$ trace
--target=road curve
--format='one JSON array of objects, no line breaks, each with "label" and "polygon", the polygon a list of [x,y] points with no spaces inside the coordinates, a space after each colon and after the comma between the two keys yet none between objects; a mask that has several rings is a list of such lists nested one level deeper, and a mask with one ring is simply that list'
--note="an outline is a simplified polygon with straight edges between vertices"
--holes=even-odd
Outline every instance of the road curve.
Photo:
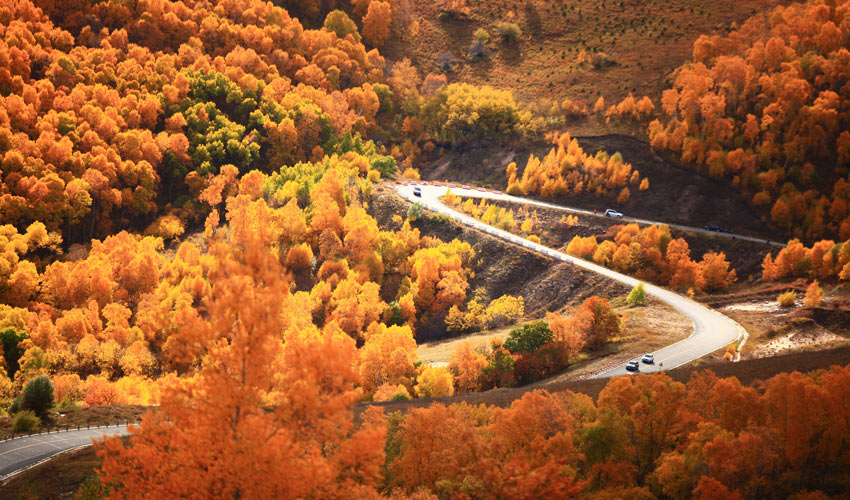
[{"label": "road curve", "polygon": [[[645,282],[646,292],[673,307],[691,319],[694,326],[692,334],[687,338],[654,352],[656,365],[640,365],[643,373],[672,369],[723,348],[740,337],[744,329],[740,325],[726,316],[685,297]],[[71,430],[12,439],[0,442],[0,480],[4,480],[13,475],[63,452],[77,448],[88,446],[104,436],[127,435],[127,425],[119,425],[93,429]],[[638,284],[639,280],[527,240],[519,236],[484,224],[443,204],[439,198],[445,194],[447,187],[419,183],[396,185],[395,189],[403,197],[412,202],[419,202],[430,210],[444,214],[461,223],[555,259],[569,263],[632,287]],[[595,215],[591,211],[561,206],[485,190],[451,186],[452,192],[460,196],[501,200],[590,215]],[[592,378],[603,378],[627,374],[624,363],[593,375]],[[671,227],[723,237],[732,237],[733,235],[709,232],[699,228],[667,224]],[[622,220],[647,224],[661,224],[651,221],[624,217]],[[739,239],[760,242],[765,240],[735,235]],[[414,187],[421,188],[422,197],[413,196]]]},{"label": "road curve", "polygon": [[[555,210],[591,216],[604,217],[604,215],[590,210],[554,204],[532,199],[518,197],[494,191],[448,184],[455,195],[474,198],[484,198],[542,207]],[[769,240],[762,237],[756,237],[736,234],[711,231],[702,228],[626,216],[624,216],[617,222],[633,222],[648,225],[664,225],[678,230],[734,240],[740,240],[758,243],[769,244],[776,247],[785,247],[786,244],[776,241]],[[441,196],[445,194],[447,186],[440,186]],[[420,188],[426,185],[420,183]]]},{"label": "road curve", "polygon": [[4,481],[12,475],[27,469],[63,452],[92,445],[95,441],[107,436],[127,435],[127,425],[116,425],[88,429],[55,431],[48,434],[39,434],[0,441],[0,481]]},{"label": "road curve", "polygon": [[[692,333],[689,337],[654,352],[655,365],[642,364],[640,369],[643,374],[672,369],[723,348],[735,341],[745,332],[737,322],[718,312],[676,293],[645,282],[646,292],[671,306],[689,318],[694,325]],[[419,202],[427,209],[444,214],[461,223],[555,259],[563,261],[612,279],[630,287],[636,286],[640,281],[631,277],[530,241],[508,232],[487,225],[447,206],[438,199],[446,193],[447,186],[437,186],[423,183],[394,185],[394,189],[409,202]],[[564,207],[489,191],[450,185],[455,196],[476,197],[508,201],[560,209]],[[627,374],[625,363],[592,375],[592,378],[603,378]],[[414,196],[413,191],[416,186],[421,190],[421,197]],[[583,210],[566,209],[580,213],[589,213]]]}]

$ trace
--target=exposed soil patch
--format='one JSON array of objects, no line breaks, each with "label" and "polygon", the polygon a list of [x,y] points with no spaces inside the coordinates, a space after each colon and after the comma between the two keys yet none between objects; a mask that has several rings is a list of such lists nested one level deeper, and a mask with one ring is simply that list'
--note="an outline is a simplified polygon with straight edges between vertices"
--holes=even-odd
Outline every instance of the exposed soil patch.
[{"label": "exposed soil patch", "polygon": [[[486,203],[512,209],[519,224],[526,217],[536,214],[538,223],[532,233],[539,236],[542,243],[553,248],[563,248],[575,236],[587,237],[595,235],[600,242],[606,239],[612,239],[616,231],[612,228],[625,223],[601,215],[597,216],[574,214],[577,222],[573,225],[569,225],[562,219],[568,212],[540,207],[535,207],[501,201],[489,201]],[[707,251],[724,252],[731,266],[736,272],[741,282],[759,278],[764,254],[771,248],[766,245],[743,240],[733,240],[728,238],[684,231],[673,228],[670,235],[674,238],[684,238],[690,247],[692,259],[699,261]],[[520,217],[520,208],[525,210]]]},{"label": "exposed soil patch", "polygon": [[[580,145],[590,155],[601,149],[611,154],[618,152],[650,182],[650,190],[641,192],[634,188],[630,199],[625,205],[618,205],[615,200],[618,192],[608,197],[598,197],[592,194],[573,195],[545,200],[555,203],[602,211],[606,208],[615,207],[628,215],[644,218],[699,227],[706,225],[720,225],[739,233],[776,240],[780,239],[762,221],[760,217],[734,190],[720,182],[670,162],[656,154],[647,143],[624,135],[605,135],[603,136],[578,138]],[[423,179],[469,183],[500,189],[506,186],[505,167],[515,160],[521,176],[531,153],[542,157],[551,149],[551,145],[543,141],[529,144],[513,144],[480,142],[453,149],[436,148],[432,153],[423,155],[419,167]]]},{"label": "exposed soil patch", "polygon": [[[567,305],[577,305],[590,296],[614,297],[626,295],[630,289],[618,283],[563,262],[537,254],[528,250],[458,224],[445,217],[435,217],[427,213],[412,225],[420,230],[422,236],[431,236],[448,242],[455,238],[469,243],[475,251],[476,256],[472,264],[473,277],[470,281],[470,292],[481,288],[491,300],[503,295],[521,296],[525,299],[526,315],[529,319],[543,316],[545,312],[557,310]],[[370,212],[381,227],[397,229],[398,224],[392,221],[392,215],[406,216],[409,204],[389,189],[378,190],[370,204]],[[447,337],[444,329],[417,332],[417,341],[442,339]],[[395,292],[385,283],[385,294],[393,297]]]},{"label": "exposed soil patch", "polygon": [[[747,330],[750,336],[741,353],[743,359],[765,357],[792,351],[819,349],[850,341],[850,310],[847,306],[850,294],[840,287],[824,287],[824,300],[819,308],[806,308],[802,302],[807,284],[804,279],[791,282],[760,282],[725,295],[706,297],[707,302],[738,322]],[[776,299],[777,295],[787,290],[797,290],[798,298],[793,307],[780,307]]]},{"label": "exposed soil patch", "polygon": [[[454,61],[454,70],[448,73],[450,82],[459,81],[511,89],[520,101],[538,103],[544,99],[560,100],[568,98],[592,105],[600,94],[608,104],[614,104],[632,92],[636,96],[647,94],[657,97],[667,85],[665,81],[673,69],[692,57],[692,43],[702,34],[717,34],[726,32],[732,22],[740,23],[757,12],[779,3],[775,0],[745,0],[734,2],[723,2],[700,0],[630,0],[607,4],[593,1],[555,2],[544,0],[530,0],[525,2],[464,2],[469,8],[455,16],[440,16],[441,2],[414,1],[408,3],[419,25],[416,33],[406,30],[404,40],[393,35],[382,48],[380,53],[394,62],[407,57],[424,73],[439,71],[440,61],[448,57]],[[490,32],[491,40],[487,44],[491,56],[474,62],[468,56],[474,31],[480,27]],[[522,35],[515,43],[502,43],[493,24],[510,19],[522,29]],[[601,51],[609,56],[609,63],[598,69],[588,64],[578,64],[581,50],[590,55]]]},{"label": "exposed soil patch", "polygon": [[[617,338],[613,339],[602,350],[591,353],[584,353],[565,373],[558,375],[538,384],[559,380],[576,379],[588,374],[598,372],[604,365],[615,364],[654,350],[687,337],[694,330],[689,319],[671,307],[651,297],[647,299],[645,307],[627,307],[622,297],[612,299],[614,309],[624,321],[624,332]],[[464,342],[469,342],[473,348],[486,347],[493,338],[505,339],[516,325],[488,331],[478,332],[444,340],[420,344],[417,349],[420,361],[436,364],[447,364],[458,345]]]}]

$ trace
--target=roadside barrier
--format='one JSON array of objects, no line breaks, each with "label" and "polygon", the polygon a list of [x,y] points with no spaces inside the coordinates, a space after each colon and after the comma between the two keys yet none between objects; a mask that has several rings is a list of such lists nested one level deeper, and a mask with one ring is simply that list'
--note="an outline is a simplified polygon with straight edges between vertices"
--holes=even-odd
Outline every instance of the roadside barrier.
[{"label": "roadside barrier", "polygon": [[139,422],[135,420],[129,420],[122,423],[102,425],[97,425],[93,426],[90,424],[84,425],[68,426],[62,427],[58,426],[52,429],[49,425],[44,429],[35,430],[20,434],[13,432],[11,437],[3,438],[0,443],[37,435],[43,435],[56,434],[64,432],[95,429],[105,429],[117,427],[133,425]]}]

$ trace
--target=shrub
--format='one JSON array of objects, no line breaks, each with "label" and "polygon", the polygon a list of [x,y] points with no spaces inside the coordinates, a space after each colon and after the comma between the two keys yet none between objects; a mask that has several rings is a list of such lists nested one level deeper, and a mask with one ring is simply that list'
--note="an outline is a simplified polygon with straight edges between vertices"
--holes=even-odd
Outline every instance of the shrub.
[{"label": "shrub", "polygon": [[407,168],[406,168],[402,175],[403,178],[408,179],[414,180],[418,180],[420,179],[420,175],[418,171],[415,168],[409,167]]},{"label": "shrub", "polygon": [[73,500],[101,500],[108,497],[110,490],[109,485],[105,485],[102,483],[98,474],[92,474],[86,478],[86,479],[74,495]]},{"label": "shrub", "polygon": [[777,301],[780,307],[790,307],[794,306],[797,297],[797,293],[792,290],[779,294]]},{"label": "shrub", "polygon": [[504,343],[504,347],[512,353],[528,352],[529,353],[534,352],[542,346],[553,341],[553,335],[551,330],[545,321],[537,321],[537,322],[525,324],[520,328],[512,330]]},{"label": "shrub", "polygon": [[54,404],[54,387],[48,376],[42,375],[29,381],[25,387],[21,395],[20,407],[24,410],[31,410],[36,414],[43,417]]},{"label": "shrub", "polygon": [[591,56],[591,63],[593,67],[598,69],[606,66],[612,63],[611,59],[603,52],[597,52]]},{"label": "shrub", "polygon": [[379,156],[371,160],[371,168],[380,172],[382,177],[387,178],[395,174],[398,170],[397,161],[391,156]]},{"label": "shrub", "polygon": [[21,411],[15,414],[13,421],[13,432],[17,433],[20,432],[29,432],[35,430],[42,423],[33,411],[24,410],[26,411]]},{"label": "shrub", "polygon": [[823,291],[819,285],[817,279],[811,283],[807,289],[804,299],[805,306],[809,308],[814,308],[819,306],[822,300],[823,296]]},{"label": "shrub", "polygon": [[630,305],[635,306],[641,305],[645,302],[646,294],[645,288],[643,283],[638,283],[631,291],[628,295],[626,299]]},{"label": "shrub", "polygon": [[473,61],[481,60],[486,59],[490,55],[489,51],[485,45],[479,40],[472,41],[472,43],[468,52],[468,58]]},{"label": "shrub", "polygon": [[495,26],[503,42],[514,42],[522,36],[522,32],[520,28],[516,23],[506,22],[499,22]]},{"label": "shrub", "polygon": [[475,39],[483,44],[489,43],[490,36],[488,32],[482,28],[479,28],[472,34]]},{"label": "shrub", "polygon": [[416,202],[408,208],[407,217],[410,221],[415,221],[419,220],[422,216],[423,210],[423,206],[420,202]]}]

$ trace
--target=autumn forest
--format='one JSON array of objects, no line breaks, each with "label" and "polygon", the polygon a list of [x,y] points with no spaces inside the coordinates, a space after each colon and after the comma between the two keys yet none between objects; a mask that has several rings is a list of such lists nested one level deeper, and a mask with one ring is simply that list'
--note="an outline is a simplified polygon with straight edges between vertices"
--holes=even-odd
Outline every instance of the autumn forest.
[{"label": "autumn forest", "polygon": [[[733,7],[703,0],[498,0],[0,0],[0,440],[0,489],[13,498],[565,499],[839,499],[850,492],[850,160],[850,0],[743,0]],[[129,430],[60,459],[80,469],[63,476],[4,462],[33,432],[132,421]],[[734,324],[734,338],[718,341],[720,326],[696,320],[695,313]],[[663,349],[714,336],[715,349],[683,344],[681,361]],[[651,352],[634,373],[615,371]],[[482,232],[470,220],[501,232]]]}]

